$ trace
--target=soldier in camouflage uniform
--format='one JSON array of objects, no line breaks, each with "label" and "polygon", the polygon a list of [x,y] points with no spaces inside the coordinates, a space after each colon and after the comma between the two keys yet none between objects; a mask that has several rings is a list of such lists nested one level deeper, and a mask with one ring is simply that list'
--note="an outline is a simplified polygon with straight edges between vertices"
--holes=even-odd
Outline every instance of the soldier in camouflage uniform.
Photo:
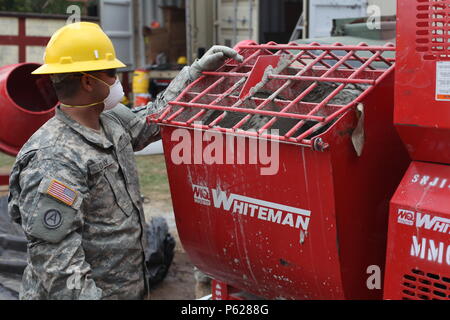
[{"label": "soldier in camouflage uniform", "polygon": [[[28,263],[23,276],[20,299],[143,299],[148,292],[148,285],[145,263],[146,242],[144,227],[145,222],[134,153],[160,138],[159,126],[147,124],[146,116],[158,114],[192,81],[201,75],[201,71],[214,69],[227,58],[243,59],[235,51],[225,47],[214,47],[190,67],[185,67],[164,93],[158,96],[155,102],[145,107],[131,110],[119,104],[107,111],[117,81],[110,71],[118,67],[118,60],[109,58],[104,63],[116,61],[105,68],[75,70],[83,74],[58,72],[45,69],[54,55],[50,50],[65,36],[72,34],[68,41],[75,42],[77,32],[101,33],[98,37],[106,37],[98,26],[82,22],[78,27],[68,31],[57,32],[47,46],[46,63],[37,73],[51,74],[61,103],[56,110],[56,115],[35,133],[23,147],[18,156],[10,177],[9,213],[14,221],[21,224],[28,239]],[[70,97],[60,95],[61,87],[68,77],[83,83],[79,89],[72,92],[74,98],[83,95],[89,96],[89,87],[86,81],[106,83],[110,91],[108,97],[100,103],[91,103],[83,96],[79,100],[84,105],[71,105],[63,100],[76,101]],[[104,50],[100,48],[96,55],[102,56]],[[99,39],[88,45],[95,46]],[[109,50],[115,55],[111,44]],[[89,118],[81,121],[87,113]]]}]

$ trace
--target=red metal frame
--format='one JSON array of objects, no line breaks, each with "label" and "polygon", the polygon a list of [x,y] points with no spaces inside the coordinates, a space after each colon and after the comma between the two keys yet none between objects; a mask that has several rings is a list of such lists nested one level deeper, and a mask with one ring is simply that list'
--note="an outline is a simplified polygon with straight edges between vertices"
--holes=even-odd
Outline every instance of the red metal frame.
[{"label": "red metal frame", "polygon": [[[396,85],[394,121],[414,160],[444,163],[450,163],[450,96],[441,100],[437,99],[437,87],[439,68],[439,63],[450,63],[450,49],[449,45],[450,35],[450,27],[448,23],[450,12],[450,0],[435,1],[427,0],[398,0],[398,27]],[[444,86],[447,81],[444,77],[444,82]]]},{"label": "red metal frame", "polygon": [[[275,68],[278,66],[281,56],[277,55],[268,55],[264,56],[260,56],[256,62],[239,96],[239,99],[242,100],[248,97],[252,88],[260,82],[262,81],[265,72],[268,66]],[[242,77],[242,74],[236,73],[232,73],[238,77]]]},{"label": "red metal frame", "polygon": [[[178,233],[190,260],[201,270],[223,284],[228,293],[220,295],[233,299],[237,294],[231,288],[260,297],[271,299],[381,299],[382,290],[370,290],[367,286],[367,268],[372,265],[385,266],[389,202],[411,160],[393,125],[394,60],[384,54],[394,50],[394,46],[376,47],[361,46],[280,45],[272,44],[240,46],[239,51],[245,58],[242,64],[230,61],[216,71],[207,72],[184,91],[159,118],[149,120],[160,124],[172,198]],[[242,163],[210,164],[192,159],[210,147],[207,139],[196,139],[203,131],[214,135],[223,141],[236,135],[245,136],[239,140],[245,144],[242,149],[236,144],[220,146],[219,154],[241,154],[245,159],[253,153],[250,142],[270,138],[270,143],[279,145],[278,160],[279,170],[271,175],[261,175],[262,164]],[[268,98],[251,93],[247,99],[239,100],[239,94],[253,72],[259,56],[282,55],[276,73],[269,75],[267,84]],[[360,120],[353,108],[358,102],[364,106],[364,148],[359,157],[352,142],[352,135]],[[345,106],[329,102],[350,83],[365,83],[360,95]],[[181,163],[172,156],[179,151],[179,141],[173,137],[181,131],[187,135],[187,141],[200,141],[189,144],[182,154],[190,154],[190,159]],[[338,83],[317,99],[305,99],[322,81]],[[269,117],[255,133],[244,128],[254,114]],[[282,133],[264,132],[287,118],[291,126]],[[307,126],[301,135],[293,134],[307,122],[317,121],[310,130]],[[231,123],[223,121],[231,110],[240,116]],[[282,70],[285,55],[291,58],[286,69]],[[296,225],[288,220],[295,216]],[[314,131],[327,125],[326,130]]]},{"label": "red metal frame", "polygon": [[213,279],[211,284],[212,292],[212,300],[245,300],[244,295],[246,294],[245,293],[228,285],[227,283],[217,280]]},{"label": "red metal frame", "polygon": [[0,186],[10,185],[9,184],[9,175],[4,174],[0,174]]},{"label": "red metal frame", "polygon": [[[245,59],[240,65],[230,60],[217,71],[203,72],[204,76],[188,86],[176,100],[169,103],[170,107],[158,118],[148,120],[158,123],[180,127],[200,129],[238,135],[257,137],[310,146],[314,146],[314,140],[310,136],[339,117],[363,99],[371,90],[373,86],[381,82],[394,67],[394,59],[385,57],[384,53],[395,51],[393,44],[377,47],[369,47],[364,43],[354,46],[344,46],[338,42],[328,47],[315,43],[308,45],[293,44],[281,45],[271,42],[265,45],[244,45],[238,48]],[[276,88],[269,98],[261,99],[251,94],[244,99],[239,99],[239,93],[254,70],[254,65],[259,57],[269,55],[283,55],[290,58],[289,64],[277,74],[269,74],[267,86]],[[335,97],[350,83],[368,85],[359,97],[347,105],[333,105],[328,103]],[[304,98],[318,86],[318,82],[330,82],[341,83],[338,87],[319,103],[304,102]],[[299,120],[285,135],[279,135],[269,132],[277,120],[283,118]],[[251,115],[259,115],[273,118],[256,132],[241,129],[251,119]],[[228,112],[244,113],[245,117],[231,128],[219,127]],[[223,112],[210,124],[202,124],[203,117],[209,109]],[[294,87],[308,82],[307,87],[300,93],[287,99],[279,98]],[[317,121],[315,125],[297,136],[294,136],[308,121]],[[275,111],[266,109],[270,103],[275,103],[280,110]],[[255,108],[245,107],[249,100],[256,104]],[[221,91],[217,89],[225,85],[229,89]],[[382,64],[383,67],[373,67],[374,63]],[[193,113],[187,120],[179,120]],[[223,106],[225,100],[231,105]],[[302,108],[309,111],[298,112]]]},{"label": "red metal frame", "polygon": [[0,45],[18,45],[19,49],[18,63],[26,62],[26,46],[40,46],[45,47],[49,41],[51,37],[31,36],[26,36],[26,17],[18,17],[18,36],[4,35],[0,35]]},{"label": "red metal frame", "polygon": [[395,91],[395,108],[394,119],[397,129],[413,160],[391,201],[390,212],[384,299],[426,300],[437,299],[450,300],[450,129],[450,84],[448,80],[450,65],[450,27],[449,23],[450,11],[450,0],[398,0],[397,22],[397,53]]},{"label": "red metal frame", "polygon": [[404,177],[391,202],[391,208],[389,224],[389,231],[384,299],[419,300],[450,300],[450,211],[450,166],[419,162],[413,162]]}]

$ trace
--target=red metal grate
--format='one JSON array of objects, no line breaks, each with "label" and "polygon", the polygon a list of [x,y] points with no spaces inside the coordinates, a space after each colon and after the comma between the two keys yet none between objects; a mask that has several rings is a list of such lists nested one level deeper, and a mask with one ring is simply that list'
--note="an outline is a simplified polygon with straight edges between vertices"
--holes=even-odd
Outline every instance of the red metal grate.
[{"label": "red metal grate", "polygon": [[215,72],[204,72],[202,77],[187,87],[182,93],[158,119],[148,119],[159,124],[221,132],[229,134],[257,137],[308,146],[314,146],[317,142],[314,138],[328,128],[347,111],[360,102],[370,92],[371,88],[383,80],[394,67],[395,60],[392,53],[396,48],[391,44],[375,47],[362,43],[355,46],[345,46],[339,43],[327,46],[316,43],[301,45],[294,43],[282,45],[271,42],[264,45],[251,44],[239,46],[239,53],[245,57],[243,63],[239,64],[230,59]]},{"label": "red metal grate", "polygon": [[450,277],[441,276],[433,273],[428,273],[418,269],[413,269],[410,274],[405,274],[403,278],[402,289],[402,296],[404,300],[446,300],[450,299]]},{"label": "red metal grate", "polygon": [[423,58],[426,60],[432,60],[450,58],[450,0],[417,0],[417,13],[416,50],[421,53],[423,53]]}]

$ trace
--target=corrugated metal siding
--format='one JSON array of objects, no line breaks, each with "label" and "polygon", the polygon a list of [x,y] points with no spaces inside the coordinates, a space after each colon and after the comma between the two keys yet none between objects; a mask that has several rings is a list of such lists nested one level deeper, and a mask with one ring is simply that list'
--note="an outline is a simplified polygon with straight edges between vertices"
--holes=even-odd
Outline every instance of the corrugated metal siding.
[{"label": "corrugated metal siding", "polygon": [[[279,42],[287,42],[300,16],[302,9],[303,0],[280,0],[276,1],[270,0],[216,0],[216,5],[217,9],[216,16],[216,38],[218,43],[233,46],[238,42],[242,40],[252,39],[258,42],[266,42],[272,40]],[[237,22],[235,25],[235,17],[237,14]]]},{"label": "corrugated metal siding", "polygon": [[240,41],[250,39],[258,41],[259,31],[259,4],[260,0],[216,0],[217,2],[216,6],[217,10],[216,14],[217,39],[218,44],[226,45],[232,47]]},{"label": "corrugated metal siding", "polygon": [[117,57],[130,68],[134,68],[135,66],[134,42],[132,4],[131,0],[102,0],[100,3],[100,13],[101,25],[106,34],[110,37],[115,47]]}]

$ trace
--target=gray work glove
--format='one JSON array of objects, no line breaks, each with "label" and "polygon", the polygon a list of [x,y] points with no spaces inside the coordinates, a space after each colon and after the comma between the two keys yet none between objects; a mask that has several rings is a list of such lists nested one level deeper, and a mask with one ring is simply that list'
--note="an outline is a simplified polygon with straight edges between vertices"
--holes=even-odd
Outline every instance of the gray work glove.
[{"label": "gray work glove", "polygon": [[191,65],[189,70],[191,81],[195,81],[197,79],[201,76],[203,71],[212,71],[218,69],[227,59],[231,58],[235,60],[240,63],[244,60],[242,56],[238,54],[235,50],[225,46],[213,46],[207,51],[201,59],[198,59]]}]

